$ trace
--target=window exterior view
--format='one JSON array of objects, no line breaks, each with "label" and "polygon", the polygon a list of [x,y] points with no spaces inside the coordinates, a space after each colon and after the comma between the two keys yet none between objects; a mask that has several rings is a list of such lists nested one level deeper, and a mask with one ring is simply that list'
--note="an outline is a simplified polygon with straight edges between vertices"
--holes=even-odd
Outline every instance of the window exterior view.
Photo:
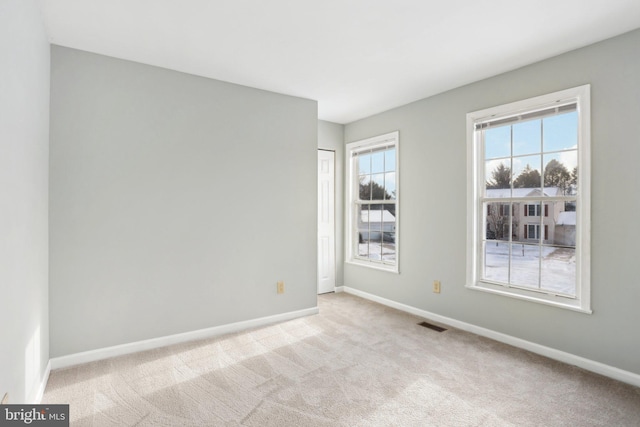
[{"label": "window exterior view", "polygon": [[348,157],[349,196],[348,223],[348,261],[355,263],[393,271],[397,271],[398,249],[398,185],[397,181],[398,171],[398,131],[347,145]]},{"label": "window exterior view", "polygon": [[588,86],[568,90],[467,115],[470,141],[471,180],[469,226],[473,231],[468,262],[468,287],[544,302],[589,312],[588,265],[588,225],[589,177]]}]

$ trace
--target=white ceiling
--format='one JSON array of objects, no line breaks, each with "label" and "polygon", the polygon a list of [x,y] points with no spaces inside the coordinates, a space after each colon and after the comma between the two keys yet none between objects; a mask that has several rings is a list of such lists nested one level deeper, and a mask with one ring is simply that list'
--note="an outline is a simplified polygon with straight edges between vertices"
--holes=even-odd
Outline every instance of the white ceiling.
[{"label": "white ceiling", "polygon": [[611,37],[640,27],[640,0],[282,0],[39,0],[51,43],[281,93],[317,100],[320,119],[341,123],[346,123]]}]

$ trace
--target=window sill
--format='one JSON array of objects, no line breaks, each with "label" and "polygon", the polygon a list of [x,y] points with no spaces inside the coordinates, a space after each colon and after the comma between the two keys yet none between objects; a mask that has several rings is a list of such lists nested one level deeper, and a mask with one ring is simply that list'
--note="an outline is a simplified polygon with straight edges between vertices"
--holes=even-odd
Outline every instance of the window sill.
[{"label": "window sill", "polygon": [[399,274],[398,265],[387,265],[383,264],[357,260],[358,259],[345,260],[346,265],[347,264],[360,266],[382,271]]},{"label": "window sill", "polygon": [[555,307],[574,311],[587,314],[592,314],[592,310],[587,306],[583,306],[580,300],[535,292],[528,291],[523,289],[513,288],[509,288],[502,286],[484,282],[479,282],[475,284],[465,285],[468,289],[491,293],[508,297],[547,305]]}]

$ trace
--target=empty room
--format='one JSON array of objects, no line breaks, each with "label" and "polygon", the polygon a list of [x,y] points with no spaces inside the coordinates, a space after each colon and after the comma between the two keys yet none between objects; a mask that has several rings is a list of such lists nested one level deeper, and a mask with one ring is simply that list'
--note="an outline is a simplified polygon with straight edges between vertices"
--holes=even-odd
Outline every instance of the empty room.
[{"label": "empty room", "polygon": [[637,274],[640,200],[640,2],[633,0],[450,1],[171,0],[0,0],[0,425],[149,426],[640,426],[640,281]]}]

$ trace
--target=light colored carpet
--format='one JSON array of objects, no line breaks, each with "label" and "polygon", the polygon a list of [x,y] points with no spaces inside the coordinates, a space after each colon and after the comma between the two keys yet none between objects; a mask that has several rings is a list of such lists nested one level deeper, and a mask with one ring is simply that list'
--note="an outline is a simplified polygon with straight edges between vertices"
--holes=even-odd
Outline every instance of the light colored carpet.
[{"label": "light colored carpet", "polygon": [[327,294],[319,297],[320,314],[246,332],[139,353],[52,372],[42,403],[69,403],[72,425],[116,426],[465,426],[640,426],[640,389],[453,328],[441,333],[416,325],[423,319],[346,294]]}]

